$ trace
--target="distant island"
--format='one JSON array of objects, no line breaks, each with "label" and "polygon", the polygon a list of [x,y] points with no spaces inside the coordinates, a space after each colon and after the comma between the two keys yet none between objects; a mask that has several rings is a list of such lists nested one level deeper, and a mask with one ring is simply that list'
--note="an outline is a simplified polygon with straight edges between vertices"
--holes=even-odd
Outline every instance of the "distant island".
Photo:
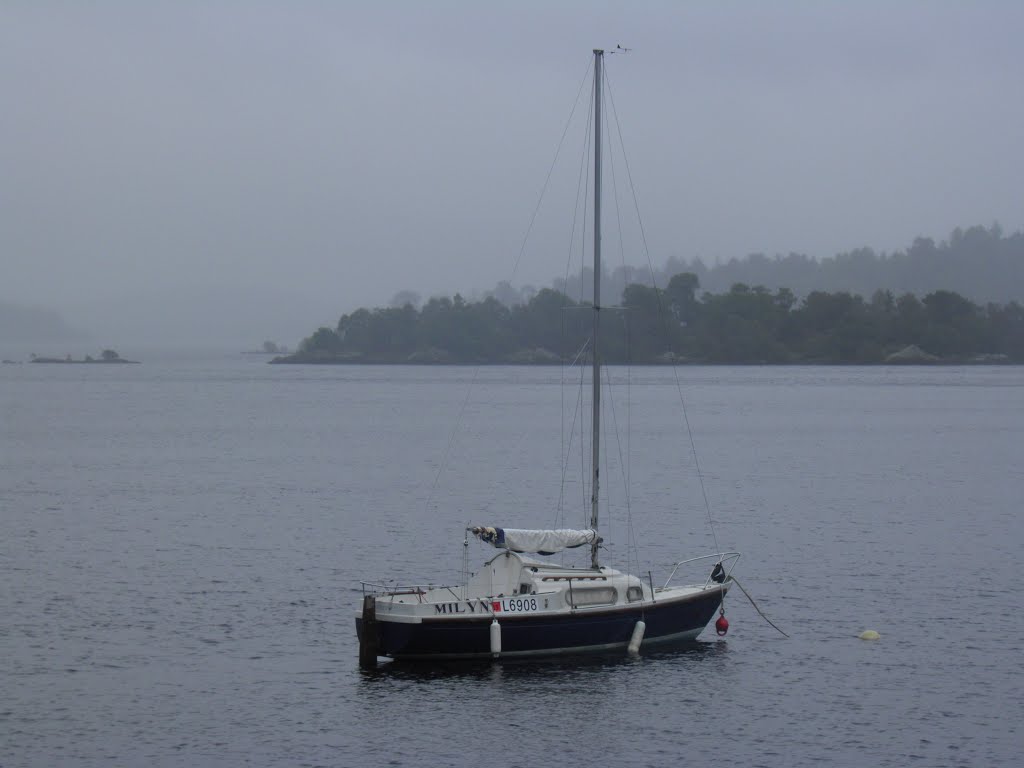
[{"label": "distant island", "polygon": [[63,358],[55,357],[43,357],[32,355],[29,362],[34,363],[59,364],[139,364],[140,361],[122,359],[116,351],[109,349],[104,349],[98,358],[94,358],[90,355],[86,355],[83,359],[73,359],[69,354]]},{"label": "distant island", "polygon": [[[919,299],[914,295],[878,291],[868,300],[850,293],[813,291],[800,302],[789,288],[769,289],[737,283],[727,293],[698,295],[699,279],[694,273],[674,274],[663,292],[637,283],[626,286],[619,306],[602,310],[600,330],[605,362],[617,364],[971,364],[1024,363],[1024,306],[1016,302],[978,306],[955,292],[939,289]],[[297,353],[273,358],[272,364],[430,363],[437,364],[547,364],[576,359],[586,347],[592,331],[591,312],[573,311],[590,307],[554,289],[543,289],[525,303],[509,307],[492,296],[478,302],[466,302],[458,293],[452,298],[431,298],[419,311],[411,304],[398,307],[359,310],[341,317],[336,328],[322,327],[302,341]]]},{"label": "distant island", "polygon": [[[688,263],[672,257],[663,268],[619,266],[601,275],[601,335],[604,361],[612,363],[663,364],[965,364],[1024,363],[1024,232],[1004,233],[997,222],[988,227],[955,228],[945,242],[918,236],[907,250],[884,254],[865,248],[819,260],[798,254],[767,256],[758,253],[707,267],[697,258]],[[555,279],[550,289],[502,282],[476,302],[459,296],[430,298],[424,305],[413,290],[398,291],[387,308],[361,309],[342,316],[335,327],[321,327],[301,342],[295,355],[278,355],[271,364],[419,363],[424,364],[550,364],[575,359],[585,350],[593,328],[589,302],[570,298],[591,295],[594,276],[586,267],[580,275]]]}]

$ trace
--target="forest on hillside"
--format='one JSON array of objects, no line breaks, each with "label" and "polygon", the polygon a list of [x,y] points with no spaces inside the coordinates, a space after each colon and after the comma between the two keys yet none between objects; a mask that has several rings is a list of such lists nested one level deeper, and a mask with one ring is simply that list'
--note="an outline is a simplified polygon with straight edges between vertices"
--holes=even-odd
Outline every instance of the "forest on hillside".
[{"label": "forest on hillside", "polygon": [[[1024,233],[1005,236],[999,225],[954,230],[947,242],[918,237],[907,250],[886,255],[863,249],[818,262],[805,256],[768,257],[758,254],[709,268],[698,262],[669,261],[663,270],[620,267],[602,276],[601,355],[609,362],[663,363],[668,362],[745,363],[1024,362]],[[592,336],[591,302],[593,273],[586,270],[572,281],[556,280],[552,288],[513,287],[503,282],[479,301],[435,296],[422,305],[413,291],[399,291],[389,308],[361,309],[341,317],[336,327],[323,327],[302,341],[298,353],[274,362],[358,362],[545,363],[577,359]]]},{"label": "forest on hillside", "polygon": [[[614,363],[832,363],[865,364],[889,362],[1024,362],[1024,306],[1016,302],[979,306],[957,293],[941,289],[919,299],[914,295],[878,291],[868,300],[850,293],[813,291],[800,302],[791,290],[736,284],[725,294],[699,293],[699,278],[691,272],[674,275],[663,292],[636,283],[625,287],[619,307],[601,309],[602,359]],[[552,289],[542,289],[526,303],[508,307],[492,296],[474,303],[459,296],[430,299],[420,310],[411,305],[359,310],[341,317],[336,328],[322,327],[301,343],[299,353],[272,362],[321,363],[551,363],[577,359],[586,352],[593,332],[591,306]]]}]

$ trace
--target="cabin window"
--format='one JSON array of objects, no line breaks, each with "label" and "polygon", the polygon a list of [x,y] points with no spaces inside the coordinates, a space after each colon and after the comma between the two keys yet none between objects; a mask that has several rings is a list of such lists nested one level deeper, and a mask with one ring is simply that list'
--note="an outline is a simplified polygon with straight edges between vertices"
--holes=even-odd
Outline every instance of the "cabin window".
[{"label": "cabin window", "polygon": [[573,586],[568,595],[573,607],[575,608],[599,605],[610,605],[616,602],[617,593],[614,587],[579,587]]},{"label": "cabin window", "polygon": [[531,583],[521,583],[519,587],[519,594],[531,594]]},{"label": "cabin window", "polygon": [[630,586],[627,590],[627,600],[630,602],[634,602],[642,600],[643,597],[642,588],[638,586]]}]

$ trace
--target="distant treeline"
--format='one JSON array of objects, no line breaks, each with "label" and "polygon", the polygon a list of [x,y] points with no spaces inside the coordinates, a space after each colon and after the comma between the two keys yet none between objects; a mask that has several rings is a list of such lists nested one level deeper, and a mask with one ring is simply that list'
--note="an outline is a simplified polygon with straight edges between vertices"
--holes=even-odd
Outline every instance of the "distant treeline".
[{"label": "distant treeline", "polygon": [[[944,242],[918,236],[906,250],[880,254],[867,246],[820,260],[798,253],[769,255],[755,253],[708,266],[701,258],[669,258],[662,268],[622,265],[602,274],[602,304],[616,304],[628,284],[665,285],[673,275],[688,271],[698,276],[702,288],[713,293],[725,293],[736,283],[763,286],[773,291],[786,287],[802,298],[813,291],[844,292],[870,297],[877,290],[889,290],[898,295],[909,292],[921,297],[935,291],[954,287],[960,294],[977,303],[1024,301],[1024,235],[1020,231],[1005,237],[998,222],[986,227],[956,228]],[[551,287],[572,297],[592,296],[593,271],[585,269],[567,278],[561,277],[551,280]],[[532,285],[514,286],[505,280],[486,293],[511,306],[528,301],[538,290]],[[413,290],[400,291],[390,304],[402,307],[407,301],[418,307],[421,298]]]},{"label": "distant treeline", "polygon": [[[890,290],[896,295],[912,293],[920,297],[944,289],[953,289],[975,303],[1024,301],[1024,235],[1020,231],[1006,236],[997,222],[988,227],[955,228],[947,240],[936,243],[932,238],[919,237],[905,250],[881,254],[866,247],[819,260],[797,253],[770,256],[759,253],[709,266],[699,259],[669,259],[663,269],[621,266],[602,276],[602,303],[615,303],[628,285],[635,283],[664,286],[672,276],[681,272],[692,272],[699,278],[702,289],[715,293],[725,293],[736,283],[763,286],[772,291],[785,287],[801,298],[814,291],[843,292],[869,297],[879,290]],[[592,295],[592,275],[585,273],[571,278],[554,280],[551,287],[575,297]],[[529,286],[516,290],[502,283],[492,291],[496,297],[509,305],[530,297],[532,290]]]},{"label": "distant treeline", "polygon": [[[1018,303],[977,305],[952,290],[936,290],[919,299],[912,293],[875,292],[869,301],[852,293],[813,291],[800,301],[789,288],[771,289],[739,283],[723,294],[699,293],[700,279],[695,273],[674,274],[663,292],[635,283],[624,288],[620,307],[601,311],[602,356],[607,362],[808,363],[877,363],[893,360],[995,361],[1024,362],[1024,307]],[[493,297],[470,303],[457,294],[452,298],[432,298],[419,310],[410,303],[400,307],[364,309],[342,316],[336,328],[321,328],[301,343],[300,352],[290,358],[277,358],[276,362],[382,362],[519,363],[569,361],[584,351],[592,334],[592,314],[589,303],[574,301],[561,291],[544,288],[523,304],[510,307]]]}]

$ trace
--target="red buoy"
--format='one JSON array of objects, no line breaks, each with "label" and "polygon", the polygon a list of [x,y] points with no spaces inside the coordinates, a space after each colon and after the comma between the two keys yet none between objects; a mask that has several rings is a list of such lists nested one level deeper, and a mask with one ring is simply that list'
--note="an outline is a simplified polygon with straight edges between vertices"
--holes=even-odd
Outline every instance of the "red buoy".
[{"label": "red buoy", "polygon": [[716,631],[719,636],[724,636],[727,632],[729,627],[729,623],[724,615],[720,615],[715,624]]}]

